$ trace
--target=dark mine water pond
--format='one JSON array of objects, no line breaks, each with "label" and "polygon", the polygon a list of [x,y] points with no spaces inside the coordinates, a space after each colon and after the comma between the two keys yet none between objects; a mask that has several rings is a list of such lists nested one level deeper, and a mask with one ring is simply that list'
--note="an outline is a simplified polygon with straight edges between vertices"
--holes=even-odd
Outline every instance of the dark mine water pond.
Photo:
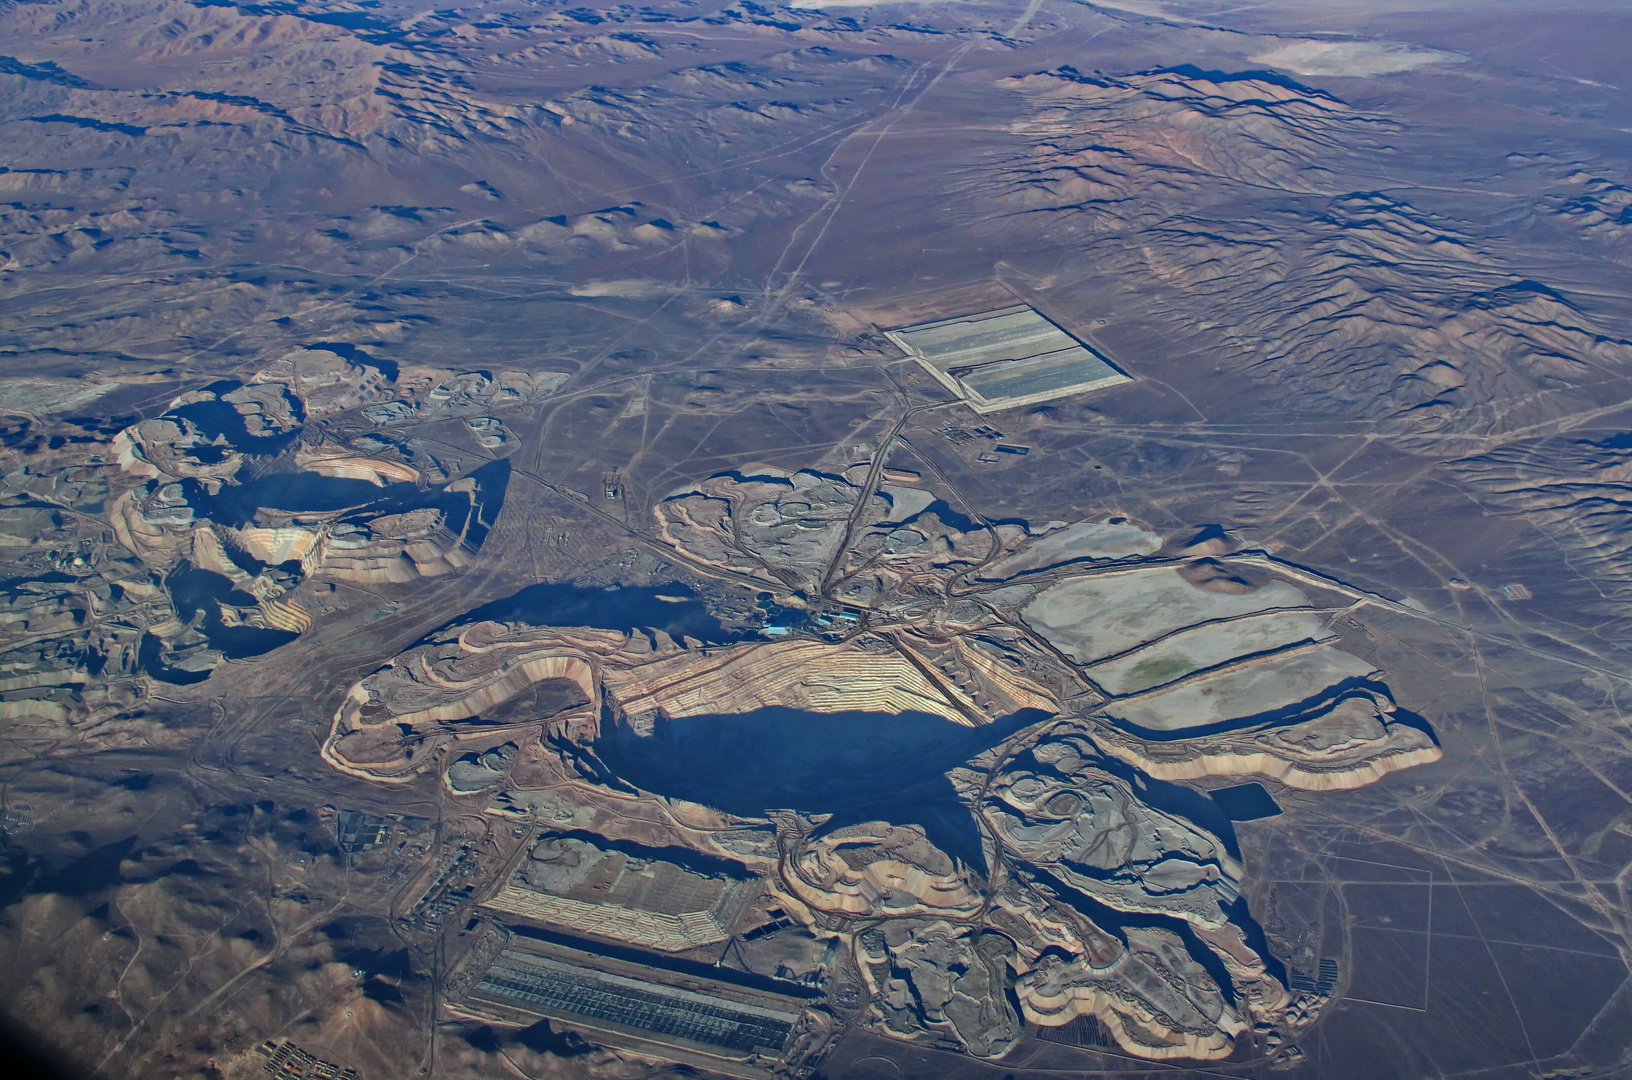
[{"label": "dark mine water pond", "polygon": [[1215,789],[1210,792],[1213,799],[1228,818],[1233,821],[1252,821],[1274,816],[1283,812],[1281,807],[1261,784],[1253,782],[1225,788]]},{"label": "dark mine water pond", "polygon": [[625,631],[655,628],[677,638],[684,635],[715,645],[741,641],[745,635],[725,629],[692,589],[680,584],[645,587],[623,586],[607,588],[547,583],[528,587],[511,596],[485,605],[460,618],[462,622],[484,620],[508,621],[521,620],[535,625],[592,627]]},{"label": "dark mine water pond", "polygon": [[[169,415],[192,422],[207,439],[221,438],[233,447],[246,452],[265,455],[272,455],[282,450],[298,436],[298,428],[258,437],[249,434],[244,417],[228,402],[219,399],[194,402],[169,410]],[[243,384],[229,380],[211,384],[206,390],[223,396],[239,388]]]},{"label": "dark mine water pond", "polygon": [[257,627],[224,625],[220,614],[222,606],[251,607],[257,603],[254,597],[234,588],[230,579],[218,573],[184,565],[165,580],[177,615],[183,622],[189,622],[199,610],[205,613],[201,629],[212,647],[218,649],[229,659],[240,659],[260,655],[295,639],[299,635],[289,631]]},{"label": "dark mine water pond", "polygon": [[423,494],[415,484],[398,483],[382,487],[366,480],[325,476],[314,472],[267,474],[240,485],[226,487],[216,498],[216,508],[247,518],[262,507],[297,513],[328,512],[389,501],[395,498],[405,506],[416,500],[423,500]]},{"label": "dark mine water pond", "polygon": [[940,849],[974,867],[984,867],[980,833],[967,805],[958,798],[946,773],[1042,716],[1023,714],[974,730],[930,714],[817,713],[785,708],[767,708],[748,713],[691,717],[659,722],[651,737],[642,737],[623,725],[607,730],[593,747],[598,758],[623,780],[654,793],[693,801],[743,816],[760,816],[772,808],[834,814],[826,829],[875,820],[921,825]]},{"label": "dark mine water pond", "polygon": [[226,659],[242,659],[261,655],[296,639],[297,633],[277,629],[242,626],[233,627],[219,626],[212,631],[206,626],[206,635],[212,647],[220,650]]}]

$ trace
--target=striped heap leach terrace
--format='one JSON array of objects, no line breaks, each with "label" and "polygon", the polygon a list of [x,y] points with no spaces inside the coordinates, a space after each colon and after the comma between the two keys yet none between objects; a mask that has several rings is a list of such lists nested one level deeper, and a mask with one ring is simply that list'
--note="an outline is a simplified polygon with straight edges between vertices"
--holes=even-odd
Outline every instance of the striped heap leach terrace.
[{"label": "striped heap leach terrace", "polygon": [[580,947],[517,936],[481,964],[470,991],[456,995],[453,1007],[458,1014],[513,1023],[540,1016],[582,1030],[593,1040],[747,1080],[806,1077],[836,1033],[820,1012],[809,1009],[807,997],[752,988],[702,974],[685,974],[603,954],[587,941]]},{"label": "striped heap leach terrace", "polygon": [[580,1018],[722,1050],[733,1056],[758,1052],[780,1053],[798,1019],[798,1013],[768,1008],[669,985],[571,965],[549,958],[508,950],[498,957],[476,988],[479,993],[509,999],[564,1018]]},{"label": "striped heap leach terrace", "polygon": [[1119,385],[1132,380],[1104,357],[1024,303],[992,311],[903,327],[884,334],[978,413],[991,413]]}]

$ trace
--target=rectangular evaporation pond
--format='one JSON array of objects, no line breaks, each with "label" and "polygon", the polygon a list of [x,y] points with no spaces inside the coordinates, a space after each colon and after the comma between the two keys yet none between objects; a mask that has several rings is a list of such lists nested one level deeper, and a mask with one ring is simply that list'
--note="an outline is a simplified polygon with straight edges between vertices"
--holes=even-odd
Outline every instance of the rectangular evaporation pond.
[{"label": "rectangular evaporation pond", "polygon": [[1007,308],[886,331],[887,336],[978,412],[987,413],[1031,404],[1131,381],[1102,356],[1025,304]]},{"label": "rectangular evaporation pond", "polygon": [[1230,821],[1245,822],[1276,816],[1283,812],[1281,807],[1261,784],[1254,782],[1213,790],[1209,793]]},{"label": "rectangular evaporation pond", "polygon": [[547,958],[504,952],[477,985],[479,992],[528,1004],[548,1015],[604,1022],[662,1037],[666,1036],[744,1054],[760,1050],[780,1053],[797,1018],[795,1014],[757,1007],[705,994],[564,964]]}]

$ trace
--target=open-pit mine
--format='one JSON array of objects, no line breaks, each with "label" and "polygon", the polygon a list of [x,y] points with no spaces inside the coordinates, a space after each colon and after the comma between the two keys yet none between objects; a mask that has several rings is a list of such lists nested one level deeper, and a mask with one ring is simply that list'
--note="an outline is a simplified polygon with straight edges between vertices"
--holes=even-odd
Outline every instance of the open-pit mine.
[{"label": "open-pit mine", "polygon": [[[1027,1024],[1056,1028],[1088,1016],[1125,1052],[1149,1060],[1227,1058],[1248,1030],[1273,1049],[1319,1016],[1322,994],[1290,991],[1241,891],[1243,869],[1227,816],[1177,780],[1265,777],[1309,792],[1356,788],[1441,755],[1429,723],[1395,702],[1381,670],[1346,647],[1372,609],[1391,602],[1214,536],[1171,538],[1129,521],[956,523],[932,490],[887,484],[864,465],[844,474],[759,467],[711,476],[656,503],[654,529],[681,562],[758,580],[792,617],[724,644],[661,632],[455,619],[353,685],[335,716],[322,756],[343,773],[389,784],[503,749],[495,809],[607,802],[640,828],[605,840],[546,819],[482,904],[497,924],[580,934],[675,953],[746,934],[769,911],[826,950],[828,1005],[850,1024],[991,1059],[1010,1052]],[[826,1044],[716,1041],[675,1035],[702,1060],[747,1071],[798,1066]],[[462,1007],[479,1016],[494,1005],[566,1019],[599,1017],[489,975]],[[641,1040],[668,1037],[631,1003],[613,1027]],[[802,776],[786,762],[795,755],[815,760]]]}]

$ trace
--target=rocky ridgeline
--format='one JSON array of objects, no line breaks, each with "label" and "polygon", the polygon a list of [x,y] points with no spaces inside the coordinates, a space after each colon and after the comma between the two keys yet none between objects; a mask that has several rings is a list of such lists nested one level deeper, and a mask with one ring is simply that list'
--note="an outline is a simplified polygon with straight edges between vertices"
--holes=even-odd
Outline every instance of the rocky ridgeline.
[{"label": "rocky ridgeline", "polygon": [[[1588,405],[1591,394],[1558,390],[1632,361],[1632,343],[1615,320],[1531,276],[1538,257],[1502,225],[1420,207],[1400,196],[1389,170],[1415,136],[1400,120],[1270,72],[1210,73],[1182,65],[1130,74],[1086,73],[1067,67],[1004,79],[998,84],[1024,96],[1028,112],[1012,126],[1030,149],[995,167],[990,180],[1005,208],[1074,236],[1081,260],[1098,274],[1159,290],[1176,306],[1164,316],[1205,342],[1208,353],[1244,377],[1273,379],[1291,408],[1365,419],[1400,437],[1491,436]],[[1558,179],[1559,193],[1542,198],[1540,211],[1595,240],[1612,241],[1625,228],[1625,189],[1577,169]]]}]

